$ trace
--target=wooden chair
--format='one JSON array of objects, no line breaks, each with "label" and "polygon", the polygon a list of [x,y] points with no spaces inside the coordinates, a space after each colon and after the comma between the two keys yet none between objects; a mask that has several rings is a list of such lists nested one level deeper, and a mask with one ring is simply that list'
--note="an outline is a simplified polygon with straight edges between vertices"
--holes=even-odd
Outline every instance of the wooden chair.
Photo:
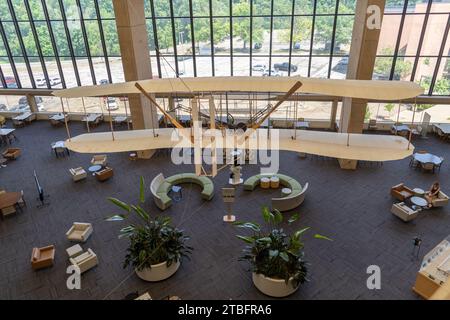
[{"label": "wooden chair", "polygon": [[45,247],[39,248],[36,247],[32,249],[31,263],[33,270],[36,270],[53,266],[54,259],[55,253],[55,247],[52,245],[50,245]]},{"label": "wooden chair", "polygon": [[17,148],[8,148],[7,150],[2,153],[3,157],[9,160],[14,160],[18,158],[21,154],[21,149]]},{"label": "wooden chair", "polygon": [[98,181],[105,181],[109,179],[113,176],[113,169],[108,167],[105,168],[99,171],[95,172],[95,175]]},{"label": "wooden chair", "polygon": [[91,160],[91,164],[94,165],[106,166],[107,162],[107,156],[105,155],[94,155],[92,159]]},{"label": "wooden chair", "polygon": [[404,183],[401,183],[397,185],[392,187],[391,190],[391,195],[397,199],[401,201],[405,201],[407,199],[411,197],[415,194],[412,189],[409,188],[404,185]]}]

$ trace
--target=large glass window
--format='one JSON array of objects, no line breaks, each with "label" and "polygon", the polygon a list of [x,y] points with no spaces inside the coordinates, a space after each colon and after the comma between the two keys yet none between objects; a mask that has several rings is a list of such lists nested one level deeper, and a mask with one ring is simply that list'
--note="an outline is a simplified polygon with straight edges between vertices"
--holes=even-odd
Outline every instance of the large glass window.
[{"label": "large glass window", "polygon": [[409,1],[405,7],[405,1],[388,0],[385,8],[373,79],[384,79],[414,81],[421,84],[425,89],[425,94],[442,95],[448,95],[450,90],[450,78],[447,65],[450,53],[449,27],[448,23],[450,12],[450,0],[444,0],[440,1],[422,0]]},{"label": "large glass window", "polygon": [[98,82],[102,79],[109,79],[108,75],[112,74],[108,62],[111,57],[120,57],[120,53],[114,15],[112,0],[8,0],[0,1],[0,31],[2,31],[0,51],[0,66],[5,76],[8,76],[8,87],[29,88],[56,88],[71,87],[79,85],[93,84],[94,79]]},{"label": "large glass window", "polygon": [[[192,0],[192,9],[188,0],[146,0],[147,24],[147,28],[151,36],[150,43],[154,44],[156,38],[161,53],[166,61],[170,56],[178,65],[178,70],[184,70],[180,63],[186,64],[189,59],[209,58],[201,60],[211,65],[209,70],[204,64],[195,63],[193,73],[198,76],[209,75],[208,70],[214,71],[214,75],[306,75],[314,74],[321,77],[341,78],[345,76],[346,68],[339,67],[348,59],[356,0]],[[151,15],[152,5],[155,13],[156,34],[153,34],[153,23]],[[173,34],[175,33],[177,50],[173,50]],[[176,30],[172,30],[171,18],[175,21]],[[174,16],[170,17],[172,3]],[[178,59],[176,55],[184,56],[182,60]],[[192,45],[192,35],[196,41]],[[193,30],[189,29],[192,20]],[[180,36],[183,40],[180,45]],[[211,40],[214,44],[212,50]]]}]

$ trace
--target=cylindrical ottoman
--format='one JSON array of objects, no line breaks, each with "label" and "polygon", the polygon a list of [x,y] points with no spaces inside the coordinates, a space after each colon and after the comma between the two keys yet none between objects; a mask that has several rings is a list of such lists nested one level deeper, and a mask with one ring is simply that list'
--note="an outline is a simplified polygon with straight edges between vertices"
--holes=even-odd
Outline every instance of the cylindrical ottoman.
[{"label": "cylindrical ottoman", "polygon": [[281,193],[283,198],[284,197],[285,197],[291,194],[292,192],[293,191],[289,188],[282,188]]},{"label": "cylindrical ottoman", "polygon": [[261,178],[260,183],[261,188],[265,189],[269,189],[270,187],[270,179],[266,177],[262,177],[264,178]]},{"label": "cylindrical ottoman", "polygon": [[270,187],[274,189],[277,189],[279,186],[279,178],[276,176],[272,176],[270,179]]}]

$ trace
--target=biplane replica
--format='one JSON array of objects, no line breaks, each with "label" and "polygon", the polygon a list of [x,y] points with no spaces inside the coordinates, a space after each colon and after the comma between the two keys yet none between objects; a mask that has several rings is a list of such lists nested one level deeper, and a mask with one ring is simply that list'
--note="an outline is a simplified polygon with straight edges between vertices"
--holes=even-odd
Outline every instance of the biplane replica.
[{"label": "biplane replica", "polygon": [[[423,93],[423,89],[416,83],[400,81],[345,80],[308,78],[294,76],[292,77],[210,77],[153,79],[105,85],[79,87],[55,91],[54,95],[61,98],[124,96],[132,94],[143,94],[173,127],[169,128],[154,128],[150,129],[94,133],[87,133],[67,139],[66,145],[70,150],[82,153],[102,153],[136,151],[178,147],[193,148],[197,175],[206,174],[201,162],[203,148],[211,149],[212,161],[212,176],[217,175],[217,148],[225,148],[224,144],[216,144],[217,134],[210,134],[211,130],[219,131],[225,137],[232,140],[240,140],[237,145],[245,145],[245,140],[257,136],[256,143],[247,144],[250,149],[270,149],[274,146],[261,139],[267,139],[268,134],[261,134],[263,124],[280,106],[301,93],[314,94],[370,100],[397,101],[414,98]],[[395,135],[375,135],[289,129],[278,129],[277,149],[350,160],[383,161],[402,159],[412,154],[414,147],[411,143],[411,135],[408,139]],[[243,93],[271,93],[277,97],[268,101],[267,106],[254,112],[247,121],[233,124],[218,116],[215,98],[222,94]],[[184,110],[190,114],[192,128],[187,128],[180,123],[172,113],[159,105],[155,98],[157,95],[189,97],[190,107]],[[209,127],[194,128],[194,123],[200,122],[203,118],[209,118]],[[208,112],[203,111],[199,106],[199,99],[209,99]],[[183,142],[173,138],[183,136]]]}]

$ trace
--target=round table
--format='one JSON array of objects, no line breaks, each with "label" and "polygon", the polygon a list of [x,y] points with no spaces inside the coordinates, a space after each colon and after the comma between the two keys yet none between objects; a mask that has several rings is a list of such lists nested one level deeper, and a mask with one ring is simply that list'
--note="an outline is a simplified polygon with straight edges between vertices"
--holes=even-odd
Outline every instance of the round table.
[{"label": "round table", "polygon": [[270,188],[270,179],[266,177],[262,177],[264,178],[261,178],[260,183],[261,188],[266,189]]},{"label": "round table", "polygon": [[427,200],[421,197],[414,196],[410,198],[411,203],[412,203],[417,206],[421,207],[425,207],[429,205],[428,204]]},{"label": "round table", "polygon": [[434,165],[438,165],[442,163],[443,159],[441,157],[428,153],[415,153],[413,156],[413,158],[417,161],[421,163],[433,163]]},{"label": "round table", "polygon": [[292,192],[293,191],[289,188],[282,188],[281,193],[283,198],[284,197],[285,197],[291,194]]},{"label": "round table", "polygon": [[270,179],[270,187],[274,189],[277,189],[279,186],[279,178],[276,176],[272,176]]},{"label": "round table", "polygon": [[100,165],[92,165],[94,166],[90,166],[88,169],[89,172],[94,173],[101,170],[102,168],[102,166]]},{"label": "round table", "polygon": [[412,190],[415,194],[415,195],[419,196],[423,196],[425,193],[425,191],[423,189],[419,188],[415,188]]}]

